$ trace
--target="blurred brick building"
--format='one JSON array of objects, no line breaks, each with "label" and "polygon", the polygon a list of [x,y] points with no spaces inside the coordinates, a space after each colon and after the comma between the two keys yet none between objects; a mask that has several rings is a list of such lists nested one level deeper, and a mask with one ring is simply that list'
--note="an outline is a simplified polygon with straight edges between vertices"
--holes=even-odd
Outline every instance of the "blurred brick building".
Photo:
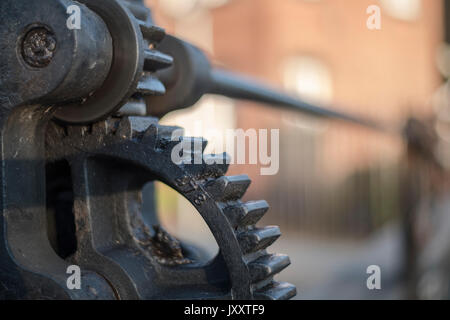
[{"label": "blurred brick building", "polygon": [[[436,52],[443,39],[443,1],[407,0],[202,0],[148,0],[153,9],[156,22],[172,33],[193,42],[208,52],[218,64],[259,78],[308,100],[332,105],[336,108],[372,118],[393,126],[399,126],[411,114],[423,117],[431,114],[430,98],[443,81],[436,67]],[[371,203],[370,198],[376,194],[378,200],[384,199],[379,190],[385,188],[381,183],[386,180],[392,185],[392,171],[383,171],[382,167],[394,163],[401,152],[399,140],[341,124],[325,123],[290,112],[282,112],[250,103],[218,100],[207,101],[193,111],[184,111],[169,117],[167,121],[187,126],[195,119],[204,117],[205,121],[222,128],[233,127],[244,128],[280,128],[281,136],[280,172],[274,177],[259,176],[259,167],[235,166],[232,173],[248,172],[254,181],[249,196],[270,198],[276,220],[284,219],[287,225],[293,218],[298,225],[307,217],[298,211],[318,212],[320,203],[327,202],[330,208],[324,210],[324,221],[330,213],[336,218],[336,211],[345,211],[349,206],[335,202],[353,202],[335,191],[346,187],[350,198],[355,190],[365,192],[361,201]],[[366,11],[372,4],[381,8],[381,30],[368,30],[366,23],[370,15]],[[360,181],[347,182],[357,169],[369,170]],[[209,110],[215,109],[216,122],[211,121]],[[224,108],[222,103],[234,105]]]}]

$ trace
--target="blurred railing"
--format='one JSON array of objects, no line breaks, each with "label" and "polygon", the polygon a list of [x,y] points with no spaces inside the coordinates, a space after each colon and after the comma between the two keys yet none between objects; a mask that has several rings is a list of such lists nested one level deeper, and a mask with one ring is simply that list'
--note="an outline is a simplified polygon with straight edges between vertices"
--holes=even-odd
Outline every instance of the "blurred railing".
[{"label": "blurred railing", "polygon": [[[266,216],[261,224],[275,224],[280,225],[284,233],[305,233],[313,235],[330,237],[334,236],[358,238],[366,236],[382,226],[387,222],[400,217],[400,188],[401,170],[405,149],[401,136],[383,133],[343,123],[335,123],[331,120],[315,120],[302,115],[290,114],[288,123],[284,122],[280,130],[280,167],[278,175],[269,177],[252,176],[253,184],[247,199],[261,198],[266,199],[271,206],[271,213]],[[304,125],[299,126],[291,119],[296,119]]]}]

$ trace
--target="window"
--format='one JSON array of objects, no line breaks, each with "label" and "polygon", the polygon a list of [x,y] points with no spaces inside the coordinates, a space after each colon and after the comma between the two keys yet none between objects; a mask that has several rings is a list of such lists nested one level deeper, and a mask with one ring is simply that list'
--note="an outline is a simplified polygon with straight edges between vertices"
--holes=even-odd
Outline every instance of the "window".
[{"label": "window", "polygon": [[283,78],[286,89],[304,99],[314,102],[327,103],[331,101],[333,94],[332,76],[327,66],[318,59],[308,56],[300,56],[298,57],[289,58],[284,64],[283,69]]},{"label": "window", "polygon": [[218,7],[226,4],[229,0],[160,0],[159,3],[161,7],[167,15],[171,16],[175,18],[181,18],[191,13],[196,9],[203,7],[209,9]]},{"label": "window", "polygon": [[381,4],[384,9],[386,13],[395,18],[408,21],[412,21],[417,19],[420,17],[422,5],[421,0],[380,0]]}]

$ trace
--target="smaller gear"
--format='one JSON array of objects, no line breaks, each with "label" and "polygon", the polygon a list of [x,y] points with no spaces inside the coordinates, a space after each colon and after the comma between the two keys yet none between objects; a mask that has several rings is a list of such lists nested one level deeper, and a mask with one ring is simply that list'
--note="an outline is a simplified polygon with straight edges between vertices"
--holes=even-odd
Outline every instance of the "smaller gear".
[{"label": "smaller gear", "polygon": [[105,118],[121,109],[121,113],[140,115],[145,115],[146,109],[144,97],[163,95],[166,91],[164,85],[156,76],[156,71],[172,66],[173,58],[156,50],[157,45],[165,37],[165,31],[152,23],[150,12],[141,1],[111,0],[80,0],[79,2],[86,6],[102,18],[108,28],[113,39],[113,59],[110,72],[102,87],[94,92],[88,97],[71,105],[65,105],[56,112],[55,117],[63,122],[75,124],[88,124]]}]

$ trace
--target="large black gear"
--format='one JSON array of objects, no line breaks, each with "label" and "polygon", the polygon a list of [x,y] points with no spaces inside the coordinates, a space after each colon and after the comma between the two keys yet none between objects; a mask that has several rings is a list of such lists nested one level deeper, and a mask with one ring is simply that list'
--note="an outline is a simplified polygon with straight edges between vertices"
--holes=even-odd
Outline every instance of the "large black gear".
[{"label": "large black gear", "polygon": [[[250,183],[248,176],[225,177],[228,164],[214,163],[213,159],[223,159],[224,155],[202,156],[207,142],[174,135],[177,128],[160,126],[155,118],[113,118],[122,107],[120,114],[129,114],[131,110],[145,110],[144,96],[165,94],[165,88],[155,72],[172,64],[172,58],[154,50],[164,36],[164,30],[154,26],[142,0],[77,0],[88,20],[80,31],[74,32],[59,28],[66,20],[67,0],[41,0],[39,4],[32,2],[34,10],[27,10],[27,1],[0,1],[8,27],[26,25],[33,15],[40,14],[39,21],[48,28],[33,31],[38,37],[57,40],[58,52],[43,70],[29,72],[28,67],[15,63],[16,51],[6,44],[0,48],[6,58],[0,67],[6,71],[2,79],[7,95],[1,99],[2,182],[0,227],[0,298],[20,299],[288,299],[295,295],[295,286],[277,282],[272,278],[291,263],[286,255],[270,254],[265,250],[281,235],[278,227],[257,228],[256,224],[269,208],[265,201],[247,202],[240,201]],[[220,250],[218,256],[207,262],[195,247],[182,243],[164,230],[157,222],[155,211],[151,226],[144,221],[142,207],[142,186],[159,180],[171,187],[190,201],[206,222],[216,240]],[[184,162],[172,162],[172,150],[185,142],[203,147],[183,156]],[[67,270],[74,265],[81,267],[81,289],[69,288]],[[11,31],[2,33],[6,43],[16,43],[20,30]],[[195,165],[187,163],[193,158],[198,160],[200,155],[203,161]],[[93,49],[84,53],[84,47]]]},{"label": "large black gear", "polygon": [[[249,176],[224,177],[228,164],[209,164],[211,159],[224,158],[216,155],[206,156],[202,164],[174,163],[171,158],[172,150],[182,141],[192,141],[206,147],[206,142],[180,137],[173,139],[175,127],[160,126],[154,118],[113,118],[88,126],[73,126],[63,127],[51,122],[47,132],[46,146],[48,163],[65,161],[69,164],[72,178],[73,203],[77,240],[76,254],[67,258],[84,269],[93,271],[104,277],[114,290],[118,299],[290,299],[297,292],[293,285],[275,282],[272,277],[291,263],[286,255],[268,254],[266,250],[280,235],[279,227],[267,227],[261,228],[254,226],[268,210],[266,201],[244,202],[240,200],[250,184]],[[218,255],[211,261],[202,261],[198,256],[195,249],[181,243],[158,226],[147,226],[142,217],[141,188],[150,181],[161,181],[185,197],[197,210],[206,222],[216,240],[220,250]],[[52,177],[47,177],[49,185],[58,180],[58,172]],[[183,159],[199,156],[193,153]]]}]

